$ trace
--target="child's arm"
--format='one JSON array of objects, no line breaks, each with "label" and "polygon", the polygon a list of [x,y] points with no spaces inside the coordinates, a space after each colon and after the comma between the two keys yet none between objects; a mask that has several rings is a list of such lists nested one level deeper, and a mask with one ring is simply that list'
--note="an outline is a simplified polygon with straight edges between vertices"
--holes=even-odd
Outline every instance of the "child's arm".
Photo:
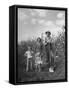
[{"label": "child's arm", "polygon": [[31,53],[32,57],[34,54],[34,52],[32,50]]},{"label": "child's arm", "polygon": [[27,52],[25,52],[24,56],[27,56]]}]

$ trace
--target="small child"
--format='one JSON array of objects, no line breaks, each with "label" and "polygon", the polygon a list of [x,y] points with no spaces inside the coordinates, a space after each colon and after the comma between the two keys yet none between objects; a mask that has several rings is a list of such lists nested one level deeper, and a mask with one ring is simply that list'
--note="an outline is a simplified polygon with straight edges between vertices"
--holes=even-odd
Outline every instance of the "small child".
[{"label": "small child", "polygon": [[36,71],[38,68],[39,73],[41,69],[40,66],[42,63],[40,55],[40,52],[37,52],[35,55],[35,59]]},{"label": "small child", "polygon": [[32,69],[32,62],[33,54],[33,50],[32,52],[30,47],[27,48],[29,49],[25,52],[25,56],[27,57],[27,64],[26,71],[30,70],[29,69],[29,63],[31,67],[31,71]]}]

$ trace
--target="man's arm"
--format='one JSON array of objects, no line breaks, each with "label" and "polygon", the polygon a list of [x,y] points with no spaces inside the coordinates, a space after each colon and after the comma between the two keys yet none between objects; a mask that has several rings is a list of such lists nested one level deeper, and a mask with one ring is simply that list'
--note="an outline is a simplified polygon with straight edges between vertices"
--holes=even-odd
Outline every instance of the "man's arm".
[{"label": "man's arm", "polygon": [[45,43],[44,43],[46,46],[47,42],[47,38],[45,36]]}]

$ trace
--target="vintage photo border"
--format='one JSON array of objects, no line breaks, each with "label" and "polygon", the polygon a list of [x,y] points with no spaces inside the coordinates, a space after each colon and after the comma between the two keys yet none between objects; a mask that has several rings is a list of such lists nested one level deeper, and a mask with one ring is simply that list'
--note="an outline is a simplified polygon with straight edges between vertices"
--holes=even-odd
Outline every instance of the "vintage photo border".
[{"label": "vintage photo border", "polygon": [[[15,50],[15,81],[17,85],[20,84],[31,84],[44,83],[49,83],[62,82],[67,82],[67,70],[68,72],[67,67],[67,40],[68,42],[67,37],[67,8],[53,7],[47,7],[39,6],[35,6],[21,5],[14,5],[15,7],[15,23],[14,21],[15,25],[15,41],[17,41],[13,43],[15,43],[15,48],[14,46]],[[46,9],[51,10],[56,10],[63,11],[61,10],[65,11],[65,79],[55,80],[48,80],[38,81],[34,81],[22,82],[18,82],[17,78],[18,80],[18,8],[22,8],[35,9],[44,9],[48,10]]]}]

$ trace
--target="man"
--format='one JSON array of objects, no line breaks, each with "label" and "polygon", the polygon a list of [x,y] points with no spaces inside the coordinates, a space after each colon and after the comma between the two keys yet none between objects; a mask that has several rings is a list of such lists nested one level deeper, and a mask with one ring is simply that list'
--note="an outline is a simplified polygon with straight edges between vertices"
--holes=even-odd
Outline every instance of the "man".
[{"label": "man", "polygon": [[46,31],[48,32],[45,32],[46,37],[45,38],[45,48],[47,60],[47,62],[49,65],[49,72],[54,72],[54,58],[53,45],[51,36],[51,32],[50,31]]}]

